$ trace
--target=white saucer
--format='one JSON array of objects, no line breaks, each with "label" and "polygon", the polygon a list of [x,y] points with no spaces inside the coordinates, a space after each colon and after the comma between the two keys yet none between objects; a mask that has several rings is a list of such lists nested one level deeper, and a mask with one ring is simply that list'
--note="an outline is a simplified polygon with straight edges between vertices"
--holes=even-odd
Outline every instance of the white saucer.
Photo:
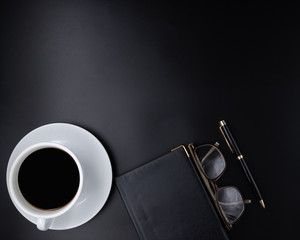
[{"label": "white saucer", "polygon": [[[52,142],[60,144],[70,149],[77,157],[83,166],[84,170],[88,172],[89,176],[84,182],[82,192],[78,200],[72,208],[66,213],[54,219],[50,229],[61,230],[73,228],[82,225],[94,217],[101,209],[104,205],[109,195],[112,183],[112,170],[110,160],[106,151],[99,140],[83,128],[71,124],[61,123],[54,123],[52,124],[44,125],[30,132],[17,144],[12,153],[9,160],[7,171],[8,173],[12,164],[16,158],[21,152],[30,146],[42,142]],[[23,216],[36,225],[36,219],[19,210]]]}]

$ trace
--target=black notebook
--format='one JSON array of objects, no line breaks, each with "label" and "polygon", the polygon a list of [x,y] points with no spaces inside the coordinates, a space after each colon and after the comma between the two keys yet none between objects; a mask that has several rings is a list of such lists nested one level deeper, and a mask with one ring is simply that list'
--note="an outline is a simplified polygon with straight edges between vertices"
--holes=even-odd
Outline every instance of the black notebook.
[{"label": "black notebook", "polygon": [[116,183],[123,200],[135,227],[141,240],[228,240],[227,235],[206,191],[190,159],[183,148],[179,148],[160,157],[121,176],[116,178]]}]

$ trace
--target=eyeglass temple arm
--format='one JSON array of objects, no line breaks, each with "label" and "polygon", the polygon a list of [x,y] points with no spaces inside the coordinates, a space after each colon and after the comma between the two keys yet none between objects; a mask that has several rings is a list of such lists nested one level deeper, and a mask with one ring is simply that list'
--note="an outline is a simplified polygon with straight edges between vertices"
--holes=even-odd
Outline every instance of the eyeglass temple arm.
[{"label": "eyeglass temple arm", "polygon": [[214,194],[208,181],[203,174],[201,170],[201,168],[200,164],[197,159],[195,155],[194,154],[194,148],[192,144],[189,144],[188,147],[193,158],[196,165],[198,169],[199,174],[200,174],[203,181],[206,186],[207,189],[209,193],[213,199],[215,201],[216,201],[215,196],[215,194]]}]

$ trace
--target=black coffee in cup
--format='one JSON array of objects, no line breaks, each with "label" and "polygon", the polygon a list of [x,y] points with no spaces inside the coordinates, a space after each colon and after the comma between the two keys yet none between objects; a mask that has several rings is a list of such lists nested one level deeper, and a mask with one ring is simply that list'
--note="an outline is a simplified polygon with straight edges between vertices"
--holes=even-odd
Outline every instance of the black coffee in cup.
[{"label": "black coffee in cup", "polygon": [[80,180],[79,171],[77,165],[73,158],[65,151],[55,148],[43,148],[32,153],[23,161],[18,174],[18,182],[20,190],[25,199],[32,205],[40,209],[51,210],[59,208],[64,206],[70,202],[76,194],[79,186],[79,178]]}]

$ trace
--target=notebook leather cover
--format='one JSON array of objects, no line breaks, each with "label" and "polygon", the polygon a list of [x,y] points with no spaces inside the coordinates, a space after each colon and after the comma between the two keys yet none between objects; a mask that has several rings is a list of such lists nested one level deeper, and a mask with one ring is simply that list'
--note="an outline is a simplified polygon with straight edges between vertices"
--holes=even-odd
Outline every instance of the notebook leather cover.
[{"label": "notebook leather cover", "polygon": [[168,153],[115,179],[117,186],[131,218],[141,240],[217,240],[228,240],[227,235],[206,191],[191,161],[187,156],[183,148]]}]

